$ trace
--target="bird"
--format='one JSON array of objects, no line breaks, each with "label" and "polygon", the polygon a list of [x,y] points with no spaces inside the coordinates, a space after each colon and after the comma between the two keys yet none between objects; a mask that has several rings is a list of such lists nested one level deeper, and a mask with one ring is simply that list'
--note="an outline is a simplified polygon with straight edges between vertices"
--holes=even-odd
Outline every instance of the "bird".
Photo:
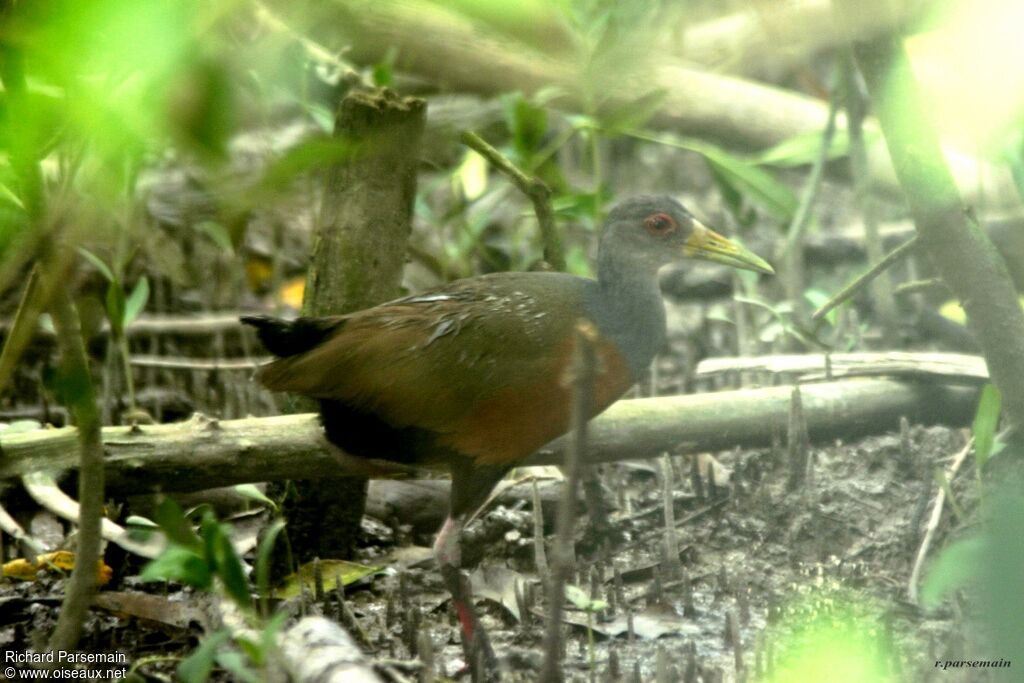
[{"label": "bird", "polygon": [[666,339],[665,313],[657,272],[665,265],[687,259],[705,260],[767,274],[775,272],[766,261],[704,225],[671,196],[636,196],[623,201],[608,212],[599,241],[596,280],[560,272],[499,272],[463,279],[354,313],[331,317],[300,317],[290,321],[264,316],[245,316],[241,321],[254,327],[264,347],[278,358],[258,369],[257,380],[272,391],[296,393],[317,399],[327,440],[351,456],[418,467],[447,467],[451,474],[450,510],[434,544],[434,555],[460,621],[464,649],[471,669],[478,656],[494,662],[494,653],[473,606],[468,579],[462,571],[460,540],[462,529],[506,472],[550,441],[568,432],[572,398],[564,376],[572,360],[576,325],[586,321],[596,332],[593,396],[589,397],[590,418],[600,413],[618,399],[641,377]]}]

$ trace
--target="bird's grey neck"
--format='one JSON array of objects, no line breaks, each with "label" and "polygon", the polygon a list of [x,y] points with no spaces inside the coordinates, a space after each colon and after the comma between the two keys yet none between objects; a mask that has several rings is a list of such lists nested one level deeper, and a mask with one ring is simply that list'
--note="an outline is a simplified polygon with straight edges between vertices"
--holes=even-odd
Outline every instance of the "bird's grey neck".
[{"label": "bird's grey neck", "polygon": [[638,380],[647,369],[665,339],[665,311],[656,273],[651,273],[648,268],[638,267],[634,264],[602,259],[600,265],[597,294],[601,299],[601,305],[591,308],[595,312],[594,321],[602,335],[616,343],[628,361],[634,379]]}]

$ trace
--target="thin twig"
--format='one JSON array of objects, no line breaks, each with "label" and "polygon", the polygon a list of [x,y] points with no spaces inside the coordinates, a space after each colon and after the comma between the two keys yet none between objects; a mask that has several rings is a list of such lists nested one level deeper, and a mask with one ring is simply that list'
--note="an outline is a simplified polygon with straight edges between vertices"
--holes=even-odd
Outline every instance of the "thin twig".
[{"label": "thin twig", "polygon": [[34,268],[31,272],[20,301],[15,316],[0,353],[0,392],[6,387],[20,359],[23,352],[33,337],[33,330],[40,314],[45,308],[44,296],[41,291],[38,274],[38,268]]},{"label": "thin twig", "polygon": [[499,170],[510,178],[513,182],[532,202],[544,246],[544,260],[556,270],[563,271],[566,265],[560,236],[558,232],[550,199],[551,192],[545,183],[536,177],[527,176],[496,149],[485,141],[477,134],[470,131],[464,131],[459,138],[464,144],[483,156]]},{"label": "thin twig", "polygon": [[[939,487],[932,509],[931,515],[922,541],[917,553],[908,583],[908,596],[910,601],[916,605],[919,601],[918,586],[923,565],[936,531],[940,522],[946,496],[944,488]],[[974,442],[972,437],[960,452],[959,451],[945,471],[946,480],[951,481],[970,452]]]},{"label": "thin twig", "polygon": [[915,248],[918,242],[918,237],[914,236],[888,253],[878,262],[848,284],[813,313],[812,322],[818,322],[834,309],[851,298],[865,287],[876,277],[897,262]]},{"label": "thin twig", "polygon": [[801,309],[804,284],[803,261],[804,257],[803,238],[812,215],[822,182],[824,169],[835,132],[839,97],[834,93],[830,101],[826,124],[822,134],[820,146],[801,196],[799,205],[788,228],[782,256],[785,270],[784,282],[787,296],[797,310]]},{"label": "thin twig", "polygon": [[544,542],[544,534],[543,511],[536,478],[532,478],[532,500],[534,528],[533,527],[534,545],[535,568],[539,577],[548,573],[548,565]]},{"label": "thin twig", "polygon": [[576,325],[574,361],[571,371],[572,395],[570,445],[565,451],[563,468],[565,475],[564,493],[559,506],[557,521],[557,537],[551,553],[551,570],[549,584],[547,631],[544,642],[544,663],[538,680],[547,683],[556,683],[563,680],[561,668],[562,638],[562,617],[565,598],[565,586],[572,567],[573,530],[575,525],[575,503],[580,463],[586,461],[587,439],[587,428],[593,394],[596,330],[590,323],[580,322]]},{"label": "thin twig", "polygon": [[135,355],[130,360],[131,366],[177,370],[200,370],[211,371],[232,370],[236,371],[243,370],[250,371],[266,362],[270,361],[272,357],[257,357],[238,359],[223,359],[168,357],[149,355]]},{"label": "thin twig", "polygon": [[915,280],[902,283],[894,288],[893,292],[894,296],[901,296],[942,287],[948,291],[948,287],[942,278],[927,278],[929,279]]},{"label": "thin twig", "polygon": [[[193,315],[143,315],[124,327],[125,336],[164,335],[197,336],[215,334],[219,332],[233,332],[245,329],[238,318],[253,312],[237,311],[221,312]],[[7,334],[12,329],[13,321],[3,320],[0,324],[0,334]],[[55,336],[52,331],[37,328],[34,332],[35,336],[42,338]],[[110,331],[109,321],[105,321],[98,331],[96,335],[109,335]]]},{"label": "thin twig", "polygon": [[[876,203],[871,194],[871,172],[863,124],[867,111],[867,98],[861,87],[851,49],[847,49],[841,59],[841,67],[849,143],[848,161],[853,184],[855,204],[859,207],[863,224],[865,247],[869,264],[879,263],[884,257],[884,250],[879,230]],[[893,284],[887,273],[880,272],[872,287],[873,302],[879,315],[887,345],[896,346],[898,317],[893,296]]]}]

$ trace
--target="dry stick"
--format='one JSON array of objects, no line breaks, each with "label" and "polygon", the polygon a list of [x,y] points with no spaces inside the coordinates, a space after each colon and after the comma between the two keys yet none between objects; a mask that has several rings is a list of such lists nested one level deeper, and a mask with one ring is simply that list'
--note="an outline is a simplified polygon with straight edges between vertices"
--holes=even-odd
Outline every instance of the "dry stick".
[{"label": "dry stick", "polygon": [[45,297],[41,291],[38,274],[38,268],[33,268],[22,296],[13,322],[10,329],[11,333],[7,335],[0,356],[0,392],[5,389],[24,350],[32,339],[35,325],[40,313],[45,309]]},{"label": "dry stick", "polygon": [[660,464],[662,479],[662,492],[664,531],[664,541],[667,565],[671,578],[678,578],[682,572],[682,568],[679,557],[679,547],[676,532],[673,490],[673,472],[669,454],[664,454],[661,459]]},{"label": "dry stick", "polygon": [[[908,583],[908,596],[911,603],[918,604],[919,599],[918,585],[922,568],[933,538],[941,519],[945,498],[945,489],[941,485],[938,489],[924,537],[918,550]],[[972,437],[967,442],[963,449],[957,454],[945,472],[946,480],[951,482],[974,444]]]},{"label": "dry stick", "polygon": [[789,226],[783,249],[782,259],[785,270],[784,284],[787,298],[794,304],[794,310],[802,310],[804,282],[804,261],[803,238],[812,215],[822,182],[824,169],[835,132],[839,98],[834,94],[830,102],[826,124],[822,134],[818,153],[814,161],[797,210]]},{"label": "dry stick", "polygon": [[273,359],[268,356],[247,357],[240,359],[196,358],[188,358],[180,357],[174,358],[162,356],[137,354],[131,357],[130,362],[132,366],[148,368],[158,368],[171,370],[242,371],[251,371],[264,363],[268,362]]},{"label": "dry stick", "polygon": [[557,271],[564,271],[566,266],[561,239],[556,227],[553,209],[550,200],[551,190],[538,178],[528,176],[511,163],[508,159],[474,132],[466,131],[461,134],[460,139],[464,144],[480,154],[511,179],[521,192],[529,198],[533,205],[544,246],[544,260]]},{"label": "dry stick", "polygon": [[914,236],[898,247],[892,250],[879,261],[844,287],[812,314],[812,322],[818,322],[834,309],[851,298],[865,287],[881,273],[905,256],[918,245],[918,237]]},{"label": "dry stick", "polygon": [[[876,203],[871,196],[871,172],[863,125],[867,114],[866,96],[862,91],[851,52],[842,55],[842,76],[849,142],[849,166],[853,184],[855,202],[861,212],[868,264],[879,263],[884,257],[884,250],[879,231]],[[872,289],[873,301],[880,318],[886,343],[893,347],[898,340],[897,333],[898,318],[893,297],[893,284],[885,271],[879,273]]]},{"label": "dry stick", "polygon": [[792,388],[788,426],[787,465],[789,469],[786,487],[787,491],[795,491],[804,485],[806,481],[809,467],[809,437],[806,419],[804,414],[801,390],[799,384]]},{"label": "dry stick", "polygon": [[556,542],[552,549],[551,570],[549,582],[548,620],[544,644],[545,659],[539,680],[543,683],[556,683],[563,680],[561,667],[562,651],[562,616],[565,597],[565,585],[571,570],[573,534],[575,519],[575,502],[579,465],[586,460],[587,440],[587,423],[590,413],[594,382],[596,330],[592,324],[581,321],[576,324],[574,357],[569,379],[572,385],[571,441],[565,451],[562,469],[565,474],[564,494],[559,504]]},{"label": "dry stick", "polygon": [[535,563],[535,568],[539,576],[545,575],[548,570],[548,564],[546,556],[544,541],[544,532],[543,511],[536,478],[532,479],[532,492],[534,549]]},{"label": "dry stick", "polygon": [[920,292],[941,287],[948,289],[946,283],[940,278],[927,278],[929,279],[914,280],[902,283],[894,288],[893,292],[894,296],[901,296]]},{"label": "dry stick", "polygon": [[[56,627],[48,645],[51,651],[72,651],[77,645],[85,617],[96,589],[96,569],[100,556],[101,528],[105,490],[104,454],[101,439],[101,428],[94,389],[82,338],[79,318],[66,289],[58,287],[50,307],[60,349],[66,386],[74,388],[71,406],[77,423],[80,455],[78,494],[80,508],[76,561],[67,585],[66,593]],[[56,269],[46,275],[56,276]]]}]

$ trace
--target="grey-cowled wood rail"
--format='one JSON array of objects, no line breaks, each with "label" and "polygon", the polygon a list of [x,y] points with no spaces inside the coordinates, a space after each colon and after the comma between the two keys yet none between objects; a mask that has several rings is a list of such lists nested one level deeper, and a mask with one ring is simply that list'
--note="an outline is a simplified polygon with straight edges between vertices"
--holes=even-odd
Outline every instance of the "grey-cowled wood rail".
[{"label": "grey-cowled wood rail", "polygon": [[665,313],[656,275],[662,266],[683,259],[702,259],[766,273],[774,272],[764,260],[704,226],[674,199],[658,195],[628,199],[609,212],[601,238],[596,280],[557,272],[499,273],[461,280],[352,314],[327,318],[299,318],[291,322],[264,317],[246,317],[268,350],[281,358],[259,369],[258,378],[268,388],[317,398],[327,439],[350,455],[413,465],[447,465],[452,475],[450,511],[434,545],[436,557],[462,624],[464,644],[471,661],[483,647],[492,658],[489,644],[477,621],[465,577],[460,572],[459,538],[463,524],[479,508],[501,476],[531,453],[568,430],[571,398],[565,377],[573,352],[575,326],[582,318],[591,321],[598,333],[592,414],[599,414],[631,387],[648,366],[665,339]]}]

